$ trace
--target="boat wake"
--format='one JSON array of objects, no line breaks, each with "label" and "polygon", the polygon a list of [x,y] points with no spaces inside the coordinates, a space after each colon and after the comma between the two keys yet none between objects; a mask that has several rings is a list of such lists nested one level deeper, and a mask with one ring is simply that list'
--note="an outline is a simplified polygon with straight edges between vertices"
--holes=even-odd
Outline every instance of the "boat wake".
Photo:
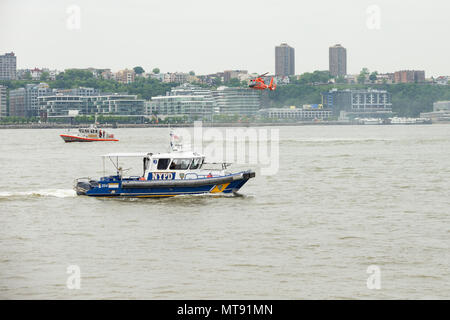
[{"label": "boat wake", "polygon": [[42,190],[28,191],[0,191],[0,200],[1,198],[24,197],[54,197],[61,198],[74,197],[76,196],[76,192],[74,190],[70,189],[40,189]]}]

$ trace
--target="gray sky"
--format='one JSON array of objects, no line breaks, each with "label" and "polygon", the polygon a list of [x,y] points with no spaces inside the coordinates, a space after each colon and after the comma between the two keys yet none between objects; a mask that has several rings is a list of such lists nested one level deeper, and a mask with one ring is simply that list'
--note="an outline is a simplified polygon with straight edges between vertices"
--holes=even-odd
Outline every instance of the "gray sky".
[{"label": "gray sky", "polygon": [[[115,71],[140,65],[147,71],[158,66],[162,72],[188,71],[193,70],[198,74],[212,73],[229,69],[246,69],[252,72],[274,72],[274,46],[286,42],[296,49],[296,74],[317,70],[328,70],[328,47],[340,42],[347,50],[349,73],[357,73],[364,67],[381,72],[391,72],[403,69],[424,69],[427,76],[450,75],[449,53],[450,49],[450,0],[411,0],[407,1],[391,0],[325,0],[303,1],[271,0],[246,1],[240,0],[174,0],[170,1],[106,0],[87,1],[83,0],[0,0],[0,53],[15,51],[19,68],[46,67],[56,69],[92,67],[109,68]],[[80,8],[80,26],[78,30],[74,11],[66,12],[73,4]],[[368,7],[374,5],[375,9],[367,13]],[[378,21],[376,13],[378,7],[380,15]]]}]

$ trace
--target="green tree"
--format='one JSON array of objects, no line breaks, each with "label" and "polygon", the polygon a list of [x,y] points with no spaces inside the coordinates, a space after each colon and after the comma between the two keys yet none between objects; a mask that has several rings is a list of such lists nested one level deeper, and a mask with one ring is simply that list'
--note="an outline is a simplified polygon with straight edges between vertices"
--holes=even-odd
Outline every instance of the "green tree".
[{"label": "green tree", "polygon": [[346,81],[345,77],[341,76],[338,76],[336,79],[336,83],[342,84],[347,82]]},{"label": "green tree", "polygon": [[159,74],[160,73],[160,69],[159,68],[155,68],[151,71],[155,74]]},{"label": "green tree", "polygon": [[228,86],[233,87],[240,87],[241,85],[241,83],[238,78],[234,78],[230,79],[227,83],[224,83]]},{"label": "green tree", "polygon": [[49,72],[43,72],[40,77],[41,82],[42,81],[46,81],[48,80],[50,75]]},{"label": "green tree", "polygon": [[134,72],[139,75],[143,74],[145,71],[141,66],[137,66],[133,68]]},{"label": "green tree", "polygon": [[189,75],[194,76],[195,76],[195,72],[193,71],[191,71],[190,70]]},{"label": "green tree", "polygon": [[26,71],[24,77],[25,80],[31,80],[32,79],[31,74],[31,72],[30,71]]},{"label": "green tree", "polygon": [[360,84],[364,84],[368,75],[370,74],[369,70],[367,68],[363,68],[360,73],[357,79],[358,83]]},{"label": "green tree", "polygon": [[301,84],[305,84],[324,83],[328,83],[328,81],[332,78],[329,72],[330,71],[321,71],[317,70],[311,73],[310,72],[302,73],[297,81],[294,77],[292,83]]},{"label": "green tree", "polygon": [[371,73],[369,77],[369,80],[373,82],[377,80],[377,77],[378,73],[379,72],[375,71]]}]

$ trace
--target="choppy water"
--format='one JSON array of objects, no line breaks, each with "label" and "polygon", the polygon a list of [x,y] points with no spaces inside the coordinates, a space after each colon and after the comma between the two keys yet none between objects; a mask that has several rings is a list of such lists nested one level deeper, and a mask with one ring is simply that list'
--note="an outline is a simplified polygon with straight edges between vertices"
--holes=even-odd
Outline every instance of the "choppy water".
[{"label": "choppy water", "polygon": [[[63,144],[56,130],[0,130],[0,298],[57,298],[68,299],[91,298],[111,299],[248,298],[276,299],[339,298],[385,299],[408,298],[450,298],[449,242],[450,236],[450,125],[422,126],[332,126],[280,127],[280,171],[274,176],[258,175],[244,186],[240,197],[184,196],[167,199],[123,200],[77,197],[71,189],[74,177],[102,175],[100,154],[112,152],[165,151],[167,146],[167,129],[117,129],[118,143]],[[81,289],[69,290],[66,285],[68,265],[78,265],[81,270]],[[381,290],[369,290],[366,284],[370,264],[381,269]]]}]

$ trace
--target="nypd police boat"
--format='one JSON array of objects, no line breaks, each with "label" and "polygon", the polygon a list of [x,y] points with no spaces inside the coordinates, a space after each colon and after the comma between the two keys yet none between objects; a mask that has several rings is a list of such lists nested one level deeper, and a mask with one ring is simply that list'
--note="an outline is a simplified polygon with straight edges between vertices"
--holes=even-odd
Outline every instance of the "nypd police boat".
[{"label": "nypd police boat", "polygon": [[[75,180],[74,187],[77,194],[95,197],[171,197],[177,195],[235,193],[250,179],[255,177],[255,172],[250,170],[233,173],[228,171],[229,163],[221,163],[221,168],[211,169],[206,167],[211,164],[205,163],[205,156],[195,152],[183,150],[182,145],[171,142],[171,151],[167,153],[114,153],[103,155],[103,160],[109,159],[116,169],[116,174],[102,177],[98,180],[89,178],[80,178]],[[119,165],[119,159],[128,157],[137,157],[142,159],[142,176],[123,176],[124,169]]]}]

